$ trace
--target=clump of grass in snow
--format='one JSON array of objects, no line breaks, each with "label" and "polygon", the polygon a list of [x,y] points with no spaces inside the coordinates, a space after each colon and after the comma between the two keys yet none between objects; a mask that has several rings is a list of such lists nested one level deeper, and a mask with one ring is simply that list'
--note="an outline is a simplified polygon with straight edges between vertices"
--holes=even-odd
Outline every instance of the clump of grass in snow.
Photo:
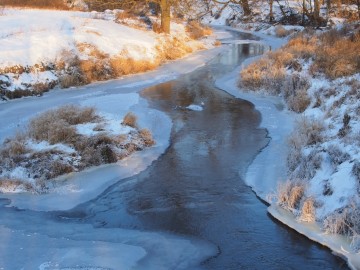
[{"label": "clump of grass in snow", "polygon": [[[137,117],[132,113],[128,113],[125,117],[123,123],[134,128],[129,134],[109,135],[103,127],[99,130],[98,128],[101,123],[102,119],[92,107],[78,107],[74,105],[67,105],[57,109],[51,110],[43,113],[31,120],[28,131],[23,134],[18,135],[5,141],[3,146],[0,150],[0,191],[9,191],[18,189],[27,190],[34,192],[46,192],[47,186],[46,181],[61,175],[81,170],[90,166],[95,166],[108,163],[113,163],[129,155],[134,151],[138,151],[155,144],[151,132],[147,129],[138,130],[137,125]],[[37,152],[28,146],[29,141],[37,142],[46,141],[52,144],[60,143],[65,147],[70,148],[72,152],[55,148],[45,148]],[[86,135],[78,134],[76,125],[87,123],[99,123],[95,126],[93,135]],[[16,174],[11,173],[17,169],[21,172]]]},{"label": "clump of grass in snow", "polygon": [[302,69],[298,61],[308,61],[311,65],[309,69],[312,75],[320,74],[324,74],[331,79],[335,79],[344,76],[348,76],[360,72],[360,34],[358,30],[354,29],[351,35],[349,30],[332,30],[323,34],[317,35],[313,33],[304,32],[297,35],[288,42],[284,47],[277,51],[268,53],[264,56],[241,71],[239,85],[240,87],[256,91],[262,89],[272,94],[282,94],[285,98],[290,109],[296,112],[302,112],[309,106],[310,102],[307,92],[309,85],[302,87],[296,87],[293,95],[288,96],[288,81],[292,79],[292,71],[298,71]]},{"label": "clump of grass in snow", "polygon": [[124,125],[129,126],[135,128],[137,127],[137,117],[134,113],[130,112],[128,112],[124,117],[122,123]]},{"label": "clump of grass in snow", "polygon": [[80,108],[73,105],[67,105],[57,109],[46,112],[31,120],[29,126],[29,132],[30,136],[36,140],[40,141],[42,140],[47,141],[51,144],[60,143],[70,143],[76,136],[76,130],[74,125],[95,121],[98,117],[95,113],[95,108]]},{"label": "clump of grass in snow", "polygon": [[288,180],[278,185],[277,194],[277,203],[283,207],[290,210],[294,210],[299,208],[300,206],[300,202],[304,195],[305,189],[305,184],[304,182],[299,180],[297,181],[292,181]]},{"label": "clump of grass in snow", "polygon": [[186,30],[191,38],[195,39],[199,39],[205,37],[203,36],[208,36],[212,34],[212,29],[209,27],[207,27],[196,21],[190,21],[186,26]]}]

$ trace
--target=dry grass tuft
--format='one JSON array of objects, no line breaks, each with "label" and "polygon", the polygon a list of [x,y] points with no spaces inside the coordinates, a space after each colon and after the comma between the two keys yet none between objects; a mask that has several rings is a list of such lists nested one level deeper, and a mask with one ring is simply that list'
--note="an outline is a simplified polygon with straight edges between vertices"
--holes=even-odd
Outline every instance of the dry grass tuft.
[{"label": "dry grass tuft", "polygon": [[297,180],[298,181],[294,180],[293,181],[287,180],[287,181],[278,185],[278,189],[277,193],[278,201],[277,201],[279,205],[286,209],[292,210],[297,209],[299,208],[301,199],[303,198],[305,190],[305,184],[303,181]]},{"label": "dry grass tuft", "polygon": [[121,124],[124,125],[129,126],[135,128],[137,127],[137,117],[134,113],[130,112],[128,112],[124,117],[124,118]]},{"label": "dry grass tuft", "polygon": [[68,10],[69,8],[65,3],[65,1],[61,0],[2,0],[1,3],[2,5],[16,7],[25,7],[34,8],[53,9]]},{"label": "dry grass tuft", "polygon": [[152,135],[151,131],[145,128],[146,129],[141,129],[139,132],[140,137],[144,140],[145,146],[149,147],[154,145],[155,143],[155,142]]},{"label": "dry grass tuft", "polygon": [[310,222],[314,222],[315,220],[315,208],[314,204],[315,202],[313,198],[311,197],[305,200],[302,206],[300,215],[299,220],[301,221]]},{"label": "dry grass tuft", "polygon": [[157,49],[159,57],[159,62],[163,62],[167,60],[173,60],[181,58],[190,53],[194,51],[193,50],[189,45],[187,45],[186,41],[178,38],[177,37],[167,36],[165,39],[159,40],[159,44],[157,47]]},{"label": "dry grass tuft", "polygon": [[211,28],[209,27],[207,27],[196,21],[190,21],[186,26],[186,30],[191,38],[194,39],[200,39],[204,37],[204,36],[208,36],[212,34],[213,33]]},{"label": "dry grass tuft", "polygon": [[279,94],[281,91],[282,85],[286,77],[286,72],[285,67],[289,65],[293,59],[293,55],[285,51],[276,51],[274,52],[269,52],[264,55],[264,57],[253,63],[241,71],[240,87],[244,87],[249,89],[254,90],[261,88],[267,89],[270,94]]},{"label": "dry grass tuft", "polygon": [[94,108],[88,107],[81,108],[73,105],[66,105],[57,109],[48,111],[31,120],[29,126],[29,135],[34,139],[39,141],[43,140],[47,141],[51,144],[59,143],[63,142],[68,143],[72,142],[76,136],[76,129],[72,125],[80,124],[97,120]]},{"label": "dry grass tuft", "polygon": [[13,192],[17,190],[24,190],[29,191],[33,190],[33,186],[28,182],[25,182],[17,179],[1,178],[0,179],[0,193],[3,192]]},{"label": "dry grass tuft", "polygon": [[136,60],[134,59],[121,56],[116,56],[118,57],[112,58],[110,60],[110,64],[112,71],[115,76],[119,76],[137,73],[143,72],[155,69],[160,63],[158,61],[144,60]]},{"label": "dry grass tuft", "polygon": [[281,25],[277,26],[275,28],[275,35],[278,37],[282,38],[287,36],[292,32],[290,31],[289,31],[286,29]]}]

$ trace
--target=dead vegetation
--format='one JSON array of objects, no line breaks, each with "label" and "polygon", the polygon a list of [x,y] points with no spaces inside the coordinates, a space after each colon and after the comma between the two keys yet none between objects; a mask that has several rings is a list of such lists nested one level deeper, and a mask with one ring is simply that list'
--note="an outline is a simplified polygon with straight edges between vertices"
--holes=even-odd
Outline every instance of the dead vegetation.
[{"label": "dead vegetation", "polygon": [[69,8],[65,3],[65,1],[61,0],[2,0],[1,3],[2,5],[14,7],[23,7],[36,8],[51,9],[68,10]]},{"label": "dead vegetation", "polygon": [[[49,186],[47,181],[62,175],[82,170],[88,167],[117,162],[133,152],[142,150],[156,144],[149,129],[139,129],[136,115],[128,112],[121,124],[132,127],[130,134],[109,134],[106,130],[103,118],[98,115],[93,107],[81,107],[73,105],[66,105],[55,109],[42,113],[30,121],[29,125],[26,131],[6,140],[0,149],[0,191],[7,192],[19,189],[38,193],[47,192]],[[95,124],[91,135],[80,134],[77,129],[77,125],[88,123]],[[34,143],[39,143],[48,142],[50,146],[41,147],[39,151],[30,146]],[[63,150],[65,146],[69,150]],[[58,149],[58,145],[63,146]]]},{"label": "dead vegetation", "polygon": [[326,217],[323,223],[323,228],[326,233],[333,234],[339,234],[347,236],[351,241],[351,246],[355,252],[359,252],[360,250],[360,205],[354,200],[346,206],[342,208],[337,210],[333,213]]},{"label": "dead vegetation", "polygon": [[293,211],[300,208],[300,203],[304,195],[305,189],[305,184],[302,180],[293,181],[288,180],[278,185],[277,194],[278,204],[284,208]]},{"label": "dead vegetation", "polygon": [[280,94],[284,96],[289,108],[294,111],[300,113],[304,111],[310,104],[310,99],[307,92],[310,86],[306,79],[297,73],[302,71],[302,63],[308,62],[311,64],[309,68],[310,74],[315,76],[323,74],[330,79],[334,79],[355,74],[360,72],[360,31],[359,26],[354,25],[337,30],[335,29],[318,35],[311,31],[305,31],[296,35],[284,47],[277,51],[266,53],[261,59],[251,64],[241,71],[240,77],[239,86],[243,88],[255,91],[262,89],[271,94]]},{"label": "dead vegetation", "polygon": [[212,34],[212,29],[209,27],[205,26],[200,23],[196,21],[190,21],[186,26],[186,30],[191,38],[194,39],[200,39],[206,36],[208,36]]}]

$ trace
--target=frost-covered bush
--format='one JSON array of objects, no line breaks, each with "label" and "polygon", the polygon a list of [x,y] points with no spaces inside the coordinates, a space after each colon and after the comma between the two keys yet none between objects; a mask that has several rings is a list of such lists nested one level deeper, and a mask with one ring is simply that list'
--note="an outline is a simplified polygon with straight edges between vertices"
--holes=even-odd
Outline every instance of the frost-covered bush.
[{"label": "frost-covered bush", "polygon": [[324,125],[320,121],[304,117],[303,117],[295,123],[294,131],[290,135],[288,139],[289,150],[287,158],[288,171],[291,173],[297,168],[302,166],[305,167],[296,173],[301,177],[299,178],[305,178],[313,175],[313,171],[320,166],[322,160],[320,155],[315,152],[311,152],[308,158],[301,152],[305,147],[314,145],[322,142],[324,138],[322,133],[324,130]]},{"label": "frost-covered bush", "polygon": [[351,158],[349,154],[342,151],[339,146],[332,144],[327,147],[326,151],[328,154],[333,165],[336,166],[337,166]]},{"label": "frost-covered bush", "polygon": [[323,159],[322,155],[317,150],[313,150],[307,155],[303,155],[298,159],[296,164],[293,165],[294,169],[294,171],[290,173],[291,178],[307,180],[311,179],[315,176],[316,172],[321,166]]},{"label": "frost-covered bush", "polygon": [[286,77],[285,83],[284,81],[283,86],[283,93],[284,97],[287,102],[289,109],[298,113],[304,112],[310,104],[310,99],[307,93],[307,91],[310,86],[309,79],[296,73]]},{"label": "frost-covered bush", "polygon": [[343,117],[343,125],[341,129],[339,130],[338,135],[340,137],[345,137],[349,132],[351,128],[349,124],[351,119],[351,118],[346,112],[345,115]]},{"label": "frost-covered bush", "polygon": [[359,241],[360,229],[360,205],[354,201],[353,201],[346,206],[342,208],[337,210],[326,217],[323,222],[323,228],[326,233],[333,234],[339,234],[348,236],[350,238],[352,247],[357,253],[360,249]]},{"label": "frost-covered bush", "polygon": [[352,174],[354,175],[360,185],[360,162],[356,160],[353,165],[352,170]]}]

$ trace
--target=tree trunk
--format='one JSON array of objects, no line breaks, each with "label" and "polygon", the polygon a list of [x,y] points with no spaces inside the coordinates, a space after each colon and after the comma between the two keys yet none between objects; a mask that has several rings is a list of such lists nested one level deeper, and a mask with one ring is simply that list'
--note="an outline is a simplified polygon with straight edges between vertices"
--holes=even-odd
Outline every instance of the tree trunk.
[{"label": "tree trunk", "polygon": [[170,32],[171,13],[170,8],[169,0],[161,0],[160,4],[161,10],[161,28],[163,32],[169,34]]},{"label": "tree trunk", "polygon": [[241,5],[244,12],[244,15],[247,16],[251,14],[251,10],[249,5],[248,0],[241,0]]},{"label": "tree trunk", "polygon": [[273,10],[273,0],[269,0],[269,9],[270,7],[269,15],[269,19],[270,23],[272,23],[274,19]]},{"label": "tree trunk", "polygon": [[305,23],[305,19],[306,8],[305,4],[306,6],[305,0],[303,0],[302,7],[302,24],[304,27]]},{"label": "tree trunk", "polygon": [[314,20],[317,26],[319,26],[320,22],[320,1],[318,0],[314,0]]}]

